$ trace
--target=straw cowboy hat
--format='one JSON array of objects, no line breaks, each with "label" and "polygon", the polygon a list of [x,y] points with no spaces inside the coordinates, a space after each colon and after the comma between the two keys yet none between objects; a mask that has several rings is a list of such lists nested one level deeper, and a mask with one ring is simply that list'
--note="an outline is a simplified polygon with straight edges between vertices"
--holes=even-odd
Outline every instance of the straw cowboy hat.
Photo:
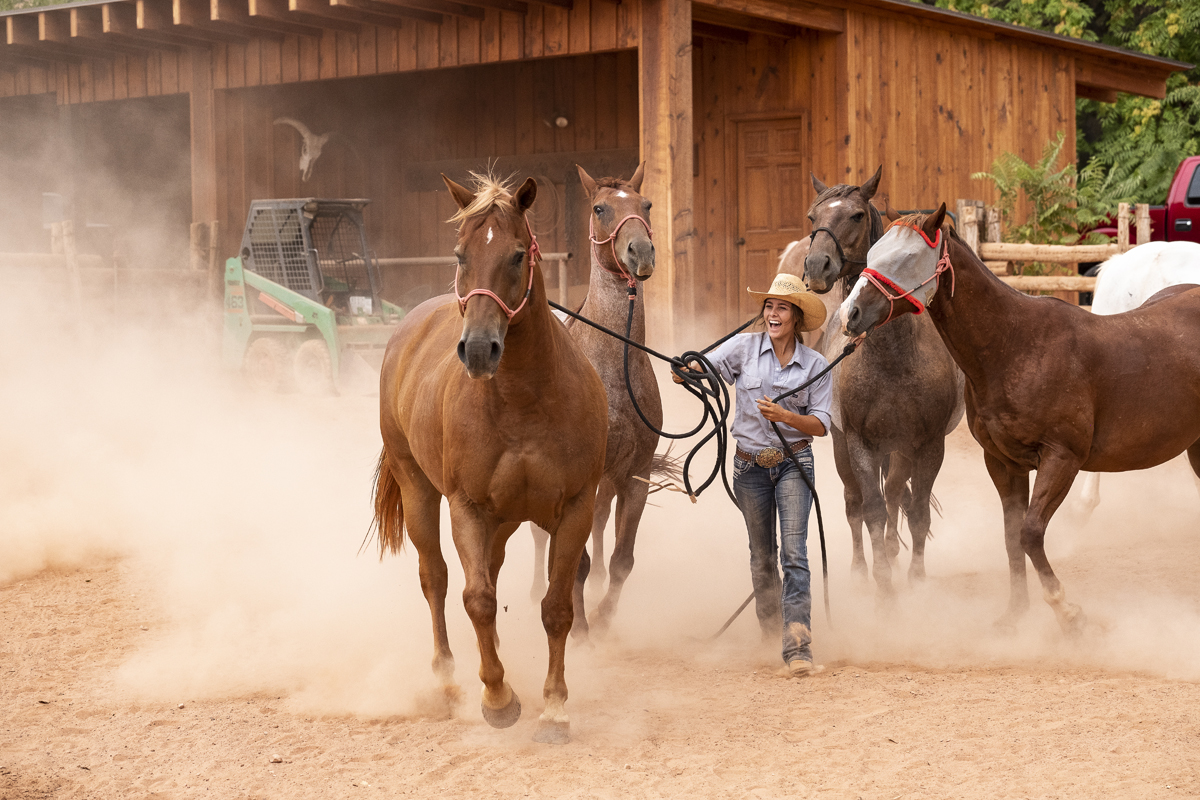
[{"label": "straw cowboy hat", "polygon": [[824,324],[827,314],[825,305],[816,294],[810,291],[799,277],[785,273],[778,273],[767,292],[756,292],[748,288],[748,293],[764,302],[768,297],[784,300],[799,308],[803,317],[797,324],[797,331],[811,331],[819,328]]}]

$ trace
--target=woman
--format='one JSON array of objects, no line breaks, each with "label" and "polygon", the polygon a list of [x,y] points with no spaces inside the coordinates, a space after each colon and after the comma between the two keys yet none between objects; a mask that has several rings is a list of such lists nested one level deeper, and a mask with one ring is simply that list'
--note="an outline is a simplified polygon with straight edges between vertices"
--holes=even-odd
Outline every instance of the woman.
[{"label": "woman", "polygon": [[[824,357],[800,343],[799,333],[820,328],[826,317],[825,305],[796,276],[780,272],[766,292],[747,291],[763,300],[761,319],[765,332],[739,334],[711,353],[708,358],[725,381],[736,385],[736,406],[732,432],[736,445],[733,487],[747,527],[757,615],[765,640],[782,634],[782,657],[789,676],[804,676],[816,672],[811,651],[811,585],[807,554],[807,526],[813,496],[788,453],[794,453],[811,482],[814,478],[811,439],[827,434],[830,424],[832,378],[828,375],[778,404],[770,399],[804,384],[828,365]],[[784,442],[777,437],[771,423],[778,423]],[[777,561],[782,566],[783,578],[781,586]],[[776,539],[776,515],[781,535]]]}]

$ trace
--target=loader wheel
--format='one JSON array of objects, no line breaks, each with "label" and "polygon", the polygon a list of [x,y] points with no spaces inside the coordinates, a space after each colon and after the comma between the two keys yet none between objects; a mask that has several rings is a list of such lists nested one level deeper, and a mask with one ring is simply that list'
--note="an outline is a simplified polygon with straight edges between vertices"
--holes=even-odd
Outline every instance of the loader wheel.
[{"label": "loader wheel", "polygon": [[291,379],[288,349],[284,343],[275,338],[263,337],[251,342],[246,351],[243,363],[243,374],[248,385],[255,391],[264,393],[286,391],[289,387]]},{"label": "loader wheel", "polygon": [[293,361],[293,375],[296,388],[300,393],[308,395],[327,395],[333,393],[331,357],[326,342],[322,339],[307,339],[297,348]]}]

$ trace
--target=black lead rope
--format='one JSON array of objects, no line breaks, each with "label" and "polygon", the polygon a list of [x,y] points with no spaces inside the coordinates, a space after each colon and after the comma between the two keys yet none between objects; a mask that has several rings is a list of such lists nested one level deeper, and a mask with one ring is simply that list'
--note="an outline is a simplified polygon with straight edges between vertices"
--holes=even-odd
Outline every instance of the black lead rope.
[{"label": "black lead rope", "polygon": [[[708,358],[707,354],[750,326],[758,317],[753,318],[700,351],[688,351],[675,358],[663,355],[630,338],[637,290],[635,285],[629,288],[629,309],[625,335],[620,334],[552,301],[548,301],[550,306],[624,343],[623,360],[627,393],[637,414],[645,425],[661,437],[672,439],[684,439],[699,433],[711,418],[714,428],[694,446],[685,459],[682,474],[685,490],[693,500],[711,484],[719,472],[728,495],[736,507],[741,508],[728,481],[725,467],[728,441],[728,417],[732,406],[727,387]],[[682,380],[685,389],[701,400],[704,410],[701,420],[692,430],[684,433],[671,433],[660,429],[650,422],[641,408],[633,391],[629,367],[629,350],[631,346],[670,364],[672,373]],[[820,502],[813,482],[801,466],[796,454],[788,447],[777,424],[772,421],[772,427],[812,496],[817,518],[821,553],[824,603],[827,621],[832,626],[829,595],[827,553]],[[689,475],[691,462],[703,446],[715,436],[717,443],[717,454],[713,469],[699,487],[693,491]],[[839,356],[824,369],[801,385],[778,396],[772,402],[777,403],[805,389],[826,375],[857,348],[857,342],[850,342]],[[747,599],[711,639],[720,637],[754,598],[753,591]],[[698,362],[704,369],[698,370],[687,367]]]}]

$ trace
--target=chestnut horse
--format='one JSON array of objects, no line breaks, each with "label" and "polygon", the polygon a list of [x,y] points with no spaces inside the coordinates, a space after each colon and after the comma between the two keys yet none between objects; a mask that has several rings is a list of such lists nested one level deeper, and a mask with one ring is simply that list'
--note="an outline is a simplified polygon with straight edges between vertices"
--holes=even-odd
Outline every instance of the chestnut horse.
[{"label": "chestnut horse", "polygon": [[[647,353],[628,348],[628,387],[626,383],[625,344],[605,333],[571,318],[566,323],[573,337],[598,372],[606,390],[608,429],[604,475],[600,482],[591,531],[595,561],[584,550],[580,572],[584,575],[594,568],[603,582],[603,535],[615,496],[616,502],[615,542],[608,574],[610,583],[590,622],[599,636],[605,634],[611,622],[624,584],[633,567],[636,536],[648,494],[651,471],[659,438],[639,417],[628,394],[631,388],[639,406],[655,428],[662,429],[663,415],[658,385]],[[588,295],[579,313],[591,320],[641,343],[645,341],[645,302],[639,284],[651,276],[656,262],[649,223],[650,202],[640,194],[644,170],[644,162],[627,181],[611,178],[594,179],[581,167],[577,167],[583,188],[589,199],[590,275]],[[531,593],[537,599],[545,590],[543,557],[547,534],[533,525],[535,544],[534,584]],[[585,636],[590,623],[578,607],[572,635]],[[637,292],[630,321],[630,291]]]},{"label": "chestnut horse", "polygon": [[[1010,575],[1010,601],[1000,624],[1011,627],[1029,606],[1025,560],[1028,556],[1041,580],[1044,596],[1066,633],[1079,633],[1085,622],[1079,607],[1067,601],[1065,591],[1047,560],[1043,542],[1047,523],[1063,501],[1078,471],[1113,472],[1150,468],[1186,451],[1193,470],[1200,474],[1200,348],[1200,289],[1179,285],[1161,291],[1136,310],[1109,316],[1094,315],[1057,299],[1022,295],[992,274],[944,221],[944,203],[935,213],[902,217],[869,251],[868,264],[841,308],[840,316],[848,336],[871,335],[878,327],[925,307],[949,351],[966,376],[966,407],[971,432],[984,450],[985,464],[1001,498]],[[1031,497],[1029,472],[1037,470]]]},{"label": "chestnut horse", "polygon": [[[832,436],[835,464],[843,483],[846,513],[852,535],[852,571],[866,578],[867,568],[861,536],[864,520],[871,540],[875,582],[881,598],[892,594],[891,569],[900,549],[899,510],[907,517],[912,540],[909,581],[925,578],[924,550],[930,527],[933,484],[944,460],[944,439],[960,422],[964,412],[963,377],[927,316],[905,316],[864,341],[852,358],[837,366],[833,379]],[[805,276],[812,290],[824,294],[835,288],[845,293],[866,266],[867,251],[883,233],[882,217],[870,202],[878,187],[882,167],[861,187],[846,185],[828,187],[812,175],[818,196],[807,213],[814,231],[804,264]],[[836,314],[830,315],[818,349],[831,362],[847,344]]]},{"label": "chestnut horse", "polygon": [[453,692],[453,662],[444,621],[448,571],[441,550],[439,523],[441,497],[448,499],[453,539],[465,574],[464,605],[478,637],[483,716],[493,727],[510,727],[520,716],[521,704],[504,677],[496,633],[496,583],[507,541],[522,521],[533,521],[551,533],[549,588],[542,602],[542,618],[549,644],[549,668],[544,690],[545,706],[534,739],[543,742],[566,742],[569,736],[564,669],[565,642],[573,620],[573,602],[582,602],[582,584],[575,585],[578,566],[591,526],[596,490],[604,466],[606,413],[603,385],[581,350],[551,313],[537,256],[537,246],[525,215],[537,195],[534,178],[527,179],[514,194],[493,179],[477,176],[474,192],[442,176],[460,210],[451,220],[459,222],[455,295],[424,301],[404,318],[387,345],[380,381],[380,424],[384,444],[377,473],[375,516],[381,550],[399,551],[406,530],[418,553],[421,587],[431,609],[435,643],[434,673]]}]

